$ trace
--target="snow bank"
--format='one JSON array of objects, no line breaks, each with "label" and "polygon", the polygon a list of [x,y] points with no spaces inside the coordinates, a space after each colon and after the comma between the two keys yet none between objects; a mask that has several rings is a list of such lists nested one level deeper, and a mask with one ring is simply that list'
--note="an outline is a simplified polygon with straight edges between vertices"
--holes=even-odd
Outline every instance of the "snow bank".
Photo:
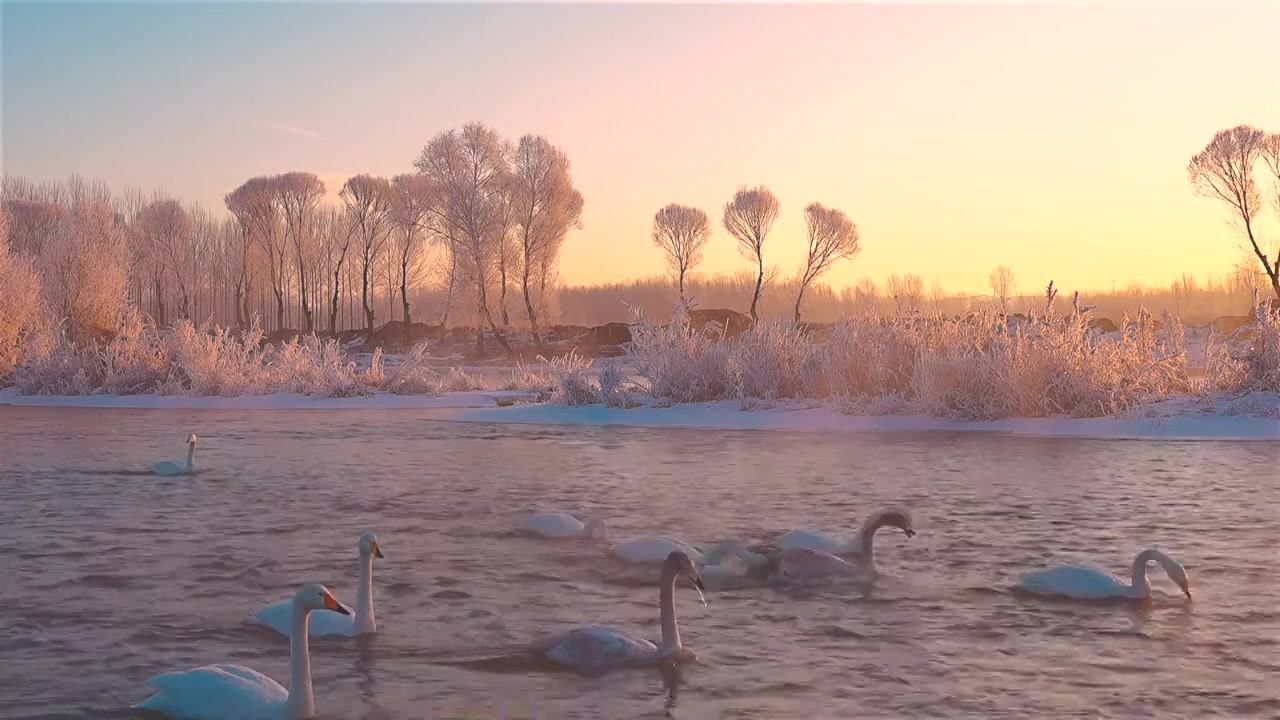
[{"label": "snow bank", "polygon": [[[1197,410],[1182,408],[1184,414],[1160,414],[1160,408],[1148,409],[1155,417],[1103,418],[1048,418],[969,421],[917,415],[843,415],[825,407],[803,407],[796,405],[772,409],[744,411],[738,401],[721,401],[661,407],[610,408],[599,405],[574,406],[545,404],[457,411],[448,417],[468,422],[767,430],[821,432],[986,432],[1035,437],[1060,437],[1149,440],[1225,440],[1280,441],[1280,396],[1266,393],[1244,398],[1223,399]],[[1222,414],[1241,409],[1252,414]]]},{"label": "snow bank", "polygon": [[425,395],[400,395],[382,392],[360,397],[330,397],[292,393],[278,393],[230,397],[183,395],[22,395],[11,389],[0,391],[0,405],[79,408],[205,409],[230,410],[289,410],[300,409],[323,410],[339,409],[362,410],[417,409],[449,409],[495,407],[499,401],[519,401],[532,399],[528,393],[483,391],[452,392],[437,396]]}]

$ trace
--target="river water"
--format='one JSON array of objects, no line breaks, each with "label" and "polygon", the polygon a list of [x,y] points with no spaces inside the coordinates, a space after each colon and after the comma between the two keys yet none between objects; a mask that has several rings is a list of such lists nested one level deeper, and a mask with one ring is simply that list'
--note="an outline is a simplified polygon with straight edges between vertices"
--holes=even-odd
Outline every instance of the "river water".
[{"label": "river water", "polygon": [[[221,662],[241,663],[288,683],[288,641],[247,621],[254,611],[314,579],[354,606],[357,535],[374,529],[386,555],[374,568],[378,636],[312,642],[315,697],[321,718],[535,718],[1280,717],[1279,445],[1275,443],[1093,441],[936,434],[890,435],[486,425],[444,421],[428,412],[75,410],[0,407],[0,718],[140,718],[129,706],[147,697],[146,679],[159,672]],[[657,588],[591,547],[523,538],[510,532],[525,512],[552,508],[606,519],[614,539],[666,532],[700,544],[731,537],[761,544],[796,526],[850,535],[867,514],[888,502],[911,507],[919,535],[909,540],[893,530],[876,537],[882,577],[874,586],[749,587],[709,592],[705,609],[690,590],[676,592],[682,635],[699,660],[676,673],[639,669],[591,677],[551,672],[495,672],[460,661],[510,655],[534,639],[581,624],[606,623],[657,639]],[[1125,576],[1135,554],[1146,547],[1161,548],[1187,567],[1195,594],[1191,605],[1172,599],[1173,584],[1153,565],[1152,583],[1171,597],[1148,609],[1029,599],[1008,592],[1022,573],[1058,562],[1089,562]],[[157,478],[145,472],[155,460],[183,457],[188,432],[200,434],[195,477]]]}]

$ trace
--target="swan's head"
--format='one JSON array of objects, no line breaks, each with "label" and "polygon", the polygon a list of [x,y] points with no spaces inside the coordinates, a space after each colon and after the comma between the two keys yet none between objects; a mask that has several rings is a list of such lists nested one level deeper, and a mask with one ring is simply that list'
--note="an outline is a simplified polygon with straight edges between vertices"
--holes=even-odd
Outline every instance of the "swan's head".
[{"label": "swan's head", "polygon": [[336,599],[334,595],[323,585],[318,583],[311,583],[304,586],[297,591],[294,598],[294,604],[309,610],[327,610],[337,612],[344,615],[352,615],[351,611]]},{"label": "swan's head", "polygon": [[194,433],[189,435],[186,442],[190,445],[195,445],[197,442],[197,437]]},{"label": "swan's head", "polygon": [[591,518],[584,524],[585,536],[588,539],[603,542],[607,542],[609,538],[608,532],[604,521],[598,518]]},{"label": "swan's head", "polygon": [[705,591],[704,583],[693,562],[687,554],[681,551],[672,551],[664,562],[663,575],[673,577],[682,575],[688,578],[700,592]]},{"label": "swan's head", "polygon": [[1162,553],[1160,553],[1155,556],[1168,575],[1183,592],[1189,601],[1192,597],[1188,575],[1182,565]]},{"label": "swan's head", "polygon": [[382,552],[376,535],[372,532],[367,532],[360,537],[359,544],[359,548],[361,556],[372,555],[380,559],[384,557]]},{"label": "swan's head", "polygon": [[872,528],[887,527],[895,527],[901,529],[909,539],[916,534],[910,513],[903,509],[893,508],[878,512],[869,519],[867,525]]}]

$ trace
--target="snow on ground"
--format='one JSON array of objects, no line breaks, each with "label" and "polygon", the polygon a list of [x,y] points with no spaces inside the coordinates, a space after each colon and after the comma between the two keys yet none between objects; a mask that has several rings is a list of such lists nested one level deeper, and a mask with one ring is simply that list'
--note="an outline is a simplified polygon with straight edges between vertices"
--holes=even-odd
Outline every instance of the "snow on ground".
[{"label": "snow on ground", "polygon": [[[699,428],[834,432],[987,432],[1036,437],[1161,440],[1260,440],[1280,441],[1280,396],[1261,393],[1249,399],[1223,399],[1197,410],[1181,407],[1181,414],[1169,414],[1173,408],[1150,408],[1153,417],[1111,418],[1039,418],[976,422],[911,415],[873,416],[844,415],[822,407],[776,409],[743,411],[739,402],[725,401],[664,407],[606,408],[600,405],[570,406],[540,404],[461,410],[450,414],[451,419],[471,422]],[[1224,414],[1235,411],[1252,414]]]},{"label": "snow on ground", "polygon": [[379,393],[372,396],[347,398],[312,396],[293,393],[280,393],[231,397],[172,395],[98,395],[76,396],[20,395],[11,389],[0,391],[0,405],[81,408],[210,409],[231,410],[342,409],[449,409],[495,407],[498,400],[527,400],[531,394],[517,391],[483,391],[451,392],[440,396]]}]

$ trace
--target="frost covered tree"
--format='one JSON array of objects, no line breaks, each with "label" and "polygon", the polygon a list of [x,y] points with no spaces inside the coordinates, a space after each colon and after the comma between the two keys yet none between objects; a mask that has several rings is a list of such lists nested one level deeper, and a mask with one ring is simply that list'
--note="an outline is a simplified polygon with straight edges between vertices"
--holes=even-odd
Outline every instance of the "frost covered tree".
[{"label": "frost covered tree", "polygon": [[1014,275],[1009,267],[1001,265],[993,269],[989,277],[989,284],[996,298],[999,302],[1002,314],[1007,311],[1007,307],[1014,285]]},{"label": "frost covered tree", "polygon": [[360,261],[362,307],[364,314],[366,331],[371,338],[374,327],[374,312],[371,301],[371,284],[375,263],[383,251],[391,230],[394,193],[391,183],[385,178],[362,174],[349,178],[339,194],[346,207],[351,221]]},{"label": "frost covered tree", "polygon": [[37,332],[42,325],[40,298],[41,294],[40,277],[31,258],[15,252],[10,243],[10,218],[7,210],[0,207],[0,290],[0,349],[0,379],[8,375],[24,355],[24,347],[31,335]]},{"label": "frost covered tree", "polygon": [[907,311],[914,311],[918,309],[923,295],[923,279],[918,275],[909,273],[904,276],[895,273],[889,276],[886,282],[886,286],[889,296],[893,301],[898,312]]},{"label": "frost covered tree", "polygon": [[[1269,137],[1263,130],[1247,125],[1242,125],[1217,132],[1203,150],[1192,157],[1187,166],[1188,177],[1197,194],[1217,200],[1228,208],[1229,222],[1244,235],[1269,280],[1276,297],[1280,299],[1280,248],[1273,261],[1262,247],[1256,234],[1255,224],[1264,204],[1262,192],[1256,176],[1256,164],[1268,155]],[[1280,184],[1280,155],[1276,155],[1276,181]]]},{"label": "frost covered tree", "polygon": [[290,172],[276,176],[273,181],[276,202],[279,206],[283,217],[285,241],[293,256],[294,267],[299,283],[299,298],[306,332],[313,333],[315,328],[310,296],[313,290],[313,269],[316,263],[317,241],[313,226],[316,209],[325,192],[325,184],[312,172]]},{"label": "frost covered tree", "polygon": [[539,326],[539,314],[546,308],[549,279],[557,265],[563,244],[570,229],[582,228],[581,217],[584,207],[583,195],[574,187],[568,156],[563,151],[541,135],[525,135],[518,141],[513,154],[511,192],[511,202],[520,286],[535,348],[540,353],[544,352]]},{"label": "frost covered tree", "polygon": [[[38,266],[42,276],[43,296],[48,307],[58,319],[65,320],[69,337],[79,342],[110,335],[119,315],[126,305],[126,245],[122,229],[117,223],[114,211],[106,204],[99,202],[84,202],[74,206],[55,230],[39,259]],[[93,197],[86,193],[81,197]]]},{"label": "frost covered tree", "polygon": [[39,256],[52,233],[68,214],[68,207],[57,203],[23,198],[5,200],[4,207],[9,217],[10,246],[13,252],[32,257]]},{"label": "frost covered tree", "polygon": [[142,209],[134,225],[134,232],[142,243],[138,246],[144,257],[150,258],[156,303],[158,309],[157,322],[165,324],[165,278],[172,280],[178,293],[181,317],[190,320],[190,286],[194,269],[191,254],[195,229],[195,224],[190,214],[178,201],[171,199],[157,199]]},{"label": "frost covered tree", "polygon": [[704,248],[712,233],[712,226],[706,212],[701,209],[676,203],[671,203],[657,211],[654,217],[651,233],[653,244],[664,251],[669,270],[676,280],[681,303],[685,301],[685,287],[688,273],[702,261]]},{"label": "frost covered tree", "polygon": [[722,222],[725,229],[737,241],[739,252],[745,259],[754,263],[758,269],[749,312],[754,322],[759,320],[758,307],[765,278],[765,266],[763,260],[763,250],[764,242],[781,212],[780,202],[768,187],[762,185],[749,188],[745,186],[739,188],[732,199],[724,205]]},{"label": "frost covered tree", "polygon": [[856,226],[843,211],[813,202],[804,209],[808,247],[805,264],[801,272],[794,310],[794,322],[799,324],[801,315],[801,306],[805,292],[815,280],[826,272],[839,260],[853,258],[860,250],[860,239]]},{"label": "frost covered tree", "polygon": [[[498,343],[510,357],[516,356],[492,312],[492,296],[498,293],[504,248],[510,221],[508,192],[511,184],[510,147],[493,129],[481,122],[470,122],[460,129],[440,133],[423,148],[414,166],[433,181],[438,194],[432,210],[444,234],[451,239],[459,273],[473,283],[478,319],[488,325]],[[477,327],[477,356],[485,354],[483,328]]]},{"label": "frost covered tree", "polygon": [[[245,242],[255,247],[265,258],[272,284],[272,289],[277,302],[276,329],[284,328],[284,279],[287,257],[282,219],[275,198],[275,184],[271,177],[256,177],[250,179],[226,196],[224,200],[230,212],[235,216],[245,232]],[[242,259],[247,265],[253,257],[251,253],[245,252]],[[242,283],[241,290],[246,289]]]},{"label": "frost covered tree", "polygon": [[392,184],[395,195],[391,213],[394,226],[393,240],[391,249],[397,277],[406,335],[410,332],[409,326],[412,321],[408,291],[420,281],[425,267],[426,251],[433,232],[431,206],[435,199],[435,190],[430,177],[420,174],[403,174],[393,177]]}]

